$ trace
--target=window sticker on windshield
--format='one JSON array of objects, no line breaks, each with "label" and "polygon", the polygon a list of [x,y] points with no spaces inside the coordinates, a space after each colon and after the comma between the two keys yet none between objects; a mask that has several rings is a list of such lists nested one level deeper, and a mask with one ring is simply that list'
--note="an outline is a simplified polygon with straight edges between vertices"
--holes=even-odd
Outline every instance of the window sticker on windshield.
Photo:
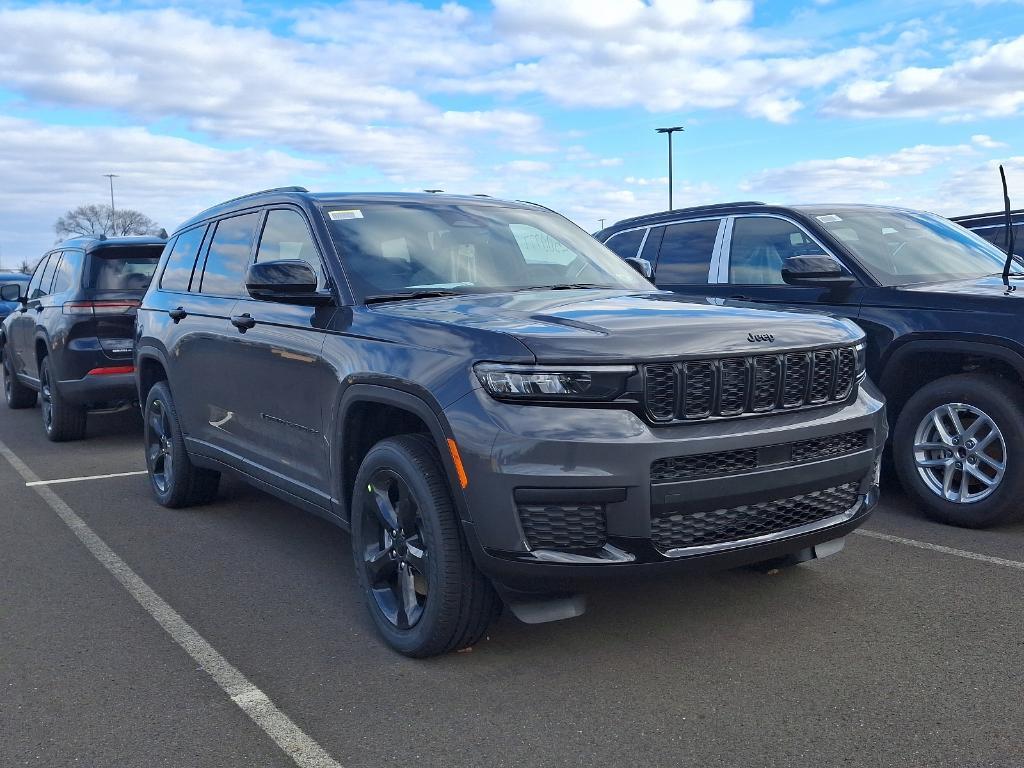
[{"label": "window sticker on windshield", "polygon": [[329,215],[332,220],[360,219],[364,217],[361,210],[356,209],[352,210],[334,210],[329,212]]},{"label": "window sticker on windshield", "polygon": [[825,215],[816,216],[817,220],[823,223],[834,223],[842,221],[841,217],[837,215],[833,214]]}]

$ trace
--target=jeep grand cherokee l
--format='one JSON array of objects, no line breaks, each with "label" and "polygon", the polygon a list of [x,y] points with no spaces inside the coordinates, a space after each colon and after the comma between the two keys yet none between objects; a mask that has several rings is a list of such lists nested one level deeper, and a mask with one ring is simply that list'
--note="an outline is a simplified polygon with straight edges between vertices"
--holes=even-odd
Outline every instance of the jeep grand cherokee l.
[{"label": "jeep grand cherokee l", "polygon": [[886,396],[893,421],[892,459],[903,486],[932,519],[961,526],[984,527],[1022,518],[1024,486],[1024,333],[1019,274],[1012,275],[1005,286],[1001,276],[1005,254],[985,240],[939,216],[919,211],[870,205],[812,205],[788,207],[745,202],[669,211],[618,222],[596,236],[610,248],[653,269],[656,285],[679,293],[736,305],[821,311],[855,320],[868,333],[867,371]]},{"label": "jeep grand cherokee l", "polygon": [[350,530],[354,563],[373,621],[388,643],[405,654],[424,657],[478,641],[503,599],[518,617],[536,622],[578,614],[587,580],[667,569],[714,569],[781,559],[792,563],[832,553],[877,503],[877,462],[886,433],[883,401],[863,375],[863,333],[849,321],[810,315],[715,307],[660,292],[574,224],[537,205],[458,196],[319,194],[289,188],[245,196],[200,213],[174,233],[139,313],[135,348],[139,395],[145,404],[145,451],[153,492],[163,506],[178,507],[213,500],[221,471],[231,469],[258,486]]},{"label": "jeep grand cherokee l", "polygon": [[158,237],[75,238],[61,244],[41,258],[27,286],[14,284],[0,288],[0,299],[17,301],[21,305],[0,324],[0,346],[6,403],[11,408],[32,408],[40,396],[44,431],[51,441],[77,440],[84,436],[88,411],[120,409],[135,402],[132,343],[136,313],[166,241]]}]

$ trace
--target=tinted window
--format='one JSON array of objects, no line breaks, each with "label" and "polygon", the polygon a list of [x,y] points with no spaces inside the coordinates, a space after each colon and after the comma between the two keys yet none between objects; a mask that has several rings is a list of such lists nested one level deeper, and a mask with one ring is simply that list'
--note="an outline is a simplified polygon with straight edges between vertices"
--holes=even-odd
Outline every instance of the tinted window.
[{"label": "tinted window", "polygon": [[37,265],[33,273],[27,292],[29,299],[36,298],[40,295],[39,287],[41,282],[42,275],[46,268],[49,259],[49,255],[43,257]]},{"label": "tinted window", "polygon": [[256,261],[293,260],[306,261],[321,278],[319,282],[323,283],[320,257],[303,216],[294,210],[282,210],[269,211],[257,252]]},{"label": "tinted window", "polygon": [[50,292],[50,288],[60,255],[60,253],[54,253],[51,256],[42,274],[40,283],[33,298],[48,295]]},{"label": "tinted window", "polygon": [[636,257],[641,243],[646,230],[642,228],[621,233],[612,236],[606,243],[609,248],[618,255],[623,258],[632,257]]},{"label": "tinted window", "polygon": [[767,217],[739,217],[734,222],[729,265],[729,282],[736,284],[761,285],[785,284],[781,274],[782,261],[790,256],[822,253],[822,249],[798,226],[782,219]]},{"label": "tinted window", "polygon": [[225,296],[241,296],[243,291],[244,274],[250,261],[251,246],[260,213],[251,213],[221,220],[217,224],[209,249],[204,269],[200,291],[205,294]]},{"label": "tinted window", "polygon": [[655,281],[657,285],[688,284],[704,284],[708,282],[710,265],[719,226],[719,220],[709,220],[670,225],[666,227],[657,262]]},{"label": "tinted window", "polygon": [[206,229],[205,225],[190,229],[178,235],[173,244],[161,277],[160,288],[172,291],[188,291],[190,286],[197,256],[201,246]]},{"label": "tinted window", "polygon": [[79,272],[84,256],[81,251],[65,251],[56,271],[52,290],[54,294],[67,291],[80,284]]},{"label": "tinted window", "polygon": [[121,291],[144,292],[150,284],[162,251],[162,246],[131,247],[115,246],[99,249],[90,253],[86,284],[90,289],[102,291]]}]

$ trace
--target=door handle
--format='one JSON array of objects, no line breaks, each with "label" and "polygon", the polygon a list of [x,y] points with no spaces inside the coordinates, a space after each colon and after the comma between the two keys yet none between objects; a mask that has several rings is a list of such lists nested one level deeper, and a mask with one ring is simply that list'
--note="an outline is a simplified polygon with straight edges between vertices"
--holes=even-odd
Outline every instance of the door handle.
[{"label": "door handle", "polygon": [[246,313],[241,315],[231,317],[231,323],[242,333],[249,329],[253,328],[256,324],[256,321],[250,314]]},{"label": "door handle", "polygon": [[180,306],[176,308],[168,311],[168,315],[174,322],[176,324],[186,317],[188,313],[184,308]]},{"label": "door handle", "polygon": [[751,299],[747,296],[743,295],[733,295],[729,296],[730,301],[731,300],[749,300]]}]

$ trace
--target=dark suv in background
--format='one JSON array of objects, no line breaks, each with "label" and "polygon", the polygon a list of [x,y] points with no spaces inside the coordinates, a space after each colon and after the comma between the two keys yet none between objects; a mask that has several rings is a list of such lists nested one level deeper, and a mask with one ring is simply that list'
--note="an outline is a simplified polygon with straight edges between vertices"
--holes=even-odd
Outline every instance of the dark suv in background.
[{"label": "dark suv in background", "polygon": [[[951,220],[970,230],[1005,252],[1007,244],[1007,236],[1006,215],[1004,211],[953,217]],[[1010,211],[1015,244],[1015,255],[1024,261],[1024,209]]]},{"label": "dark suv in background", "polygon": [[619,222],[596,235],[616,253],[651,273],[658,287],[730,306],[748,305],[820,311],[853,319],[868,333],[867,371],[885,394],[895,428],[891,455],[904,487],[934,520],[979,528],[1019,518],[1024,512],[1024,313],[1018,273],[1005,285],[1001,278],[1005,255],[985,240],[941,217],[919,211],[863,205],[778,206],[744,202],[662,212]]},{"label": "dark suv in background", "polygon": [[20,304],[0,325],[0,346],[6,402],[10,408],[32,408],[41,394],[43,422],[47,437],[54,441],[76,440],[84,437],[88,411],[118,409],[135,403],[133,344],[135,313],[148,286],[166,240],[154,237],[95,238],[70,239],[43,256],[27,283],[0,288],[0,298]]},{"label": "dark suv in background", "polygon": [[153,491],[162,505],[177,507],[212,500],[224,469],[350,530],[354,563],[373,621],[391,646],[420,657],[472,644],[480,638],[499,606],[498,595],[526,622],[577,616],[583,605],[576,592],[586,580],[663,569],[714,569],[767,561],[794,563],[836,552],[877,503],[877,465],[887,430],[882,400],[863,376],[863,334],[852,322],[818,316],[717,307],[688,302],[654,287],[572,223],[537,205],[459,196],[314,194],[291,188],[245,196],[201,213],[175,232],[137,318],[136,356],[139,395],[145,404],[145,450]]},{"label": "dark suv in background", "polygon": [[[30,275],[19,273],[21,272],[0,271],[0,294],[3,294],[3,288],[8,285],[16,285],[20,286],[18,294],[25,293],[25,289],[30,279]],[[0,297],[0,324],[10,314],[21,306],[15,297],[10,300],[6,300]],[[11,288],[7,291],[13,298],[15,289]]]}]

